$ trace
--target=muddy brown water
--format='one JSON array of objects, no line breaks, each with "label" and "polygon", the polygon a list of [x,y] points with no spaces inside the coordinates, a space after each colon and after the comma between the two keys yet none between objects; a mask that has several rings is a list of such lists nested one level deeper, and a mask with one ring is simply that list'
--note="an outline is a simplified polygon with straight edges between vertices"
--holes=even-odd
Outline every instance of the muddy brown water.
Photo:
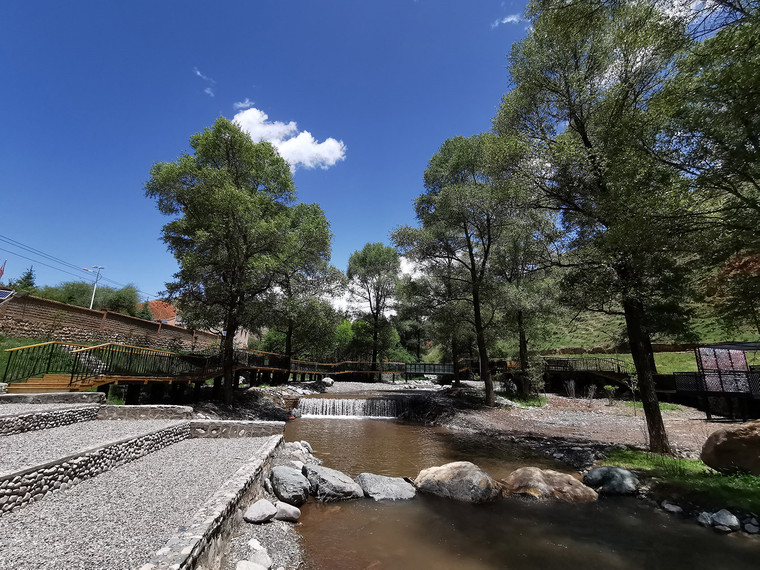
[{"label": "muddy brown water", "polygon": [[[573,505],[506,500],[484,505],[469,505],[420,494],[412,501],[376,502],[369,499],[325,504],[311,501],[303,506],[299,530],[305,541],[310,567],[324,570],[343,569],[441,569],[474,570],[497,569],[690,569],[760,569],[760,539],[739,534],[725,536],[665,513],[632,498],[603,498],[593,504]],[[415,477],[421,469],[457,460],[471,460],[495,478],[502,478],[518,467],[528,465],[569,471],[562,465],[514,445],[438,428],[403,425],[390,420],[358,419],[301,419],[288,422],[285,432],[286,441],[308,440],[325,465],[355,476],[364,471],[383,475]]]}]

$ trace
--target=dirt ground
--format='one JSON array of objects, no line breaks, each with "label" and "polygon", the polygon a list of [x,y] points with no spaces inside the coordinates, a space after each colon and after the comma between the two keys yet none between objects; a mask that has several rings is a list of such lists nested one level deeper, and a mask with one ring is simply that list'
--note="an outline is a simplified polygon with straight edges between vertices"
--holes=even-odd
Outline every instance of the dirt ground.
[{"label": "dirt ground", "polygon": [[[645,448],[648,442],[646,426],[641,408],[635,417],[633,407],[626,406],[624,402],[616,401],[611,407],[606,399],[570,398],[549,394],[547,403],[543,407],[527,408],[499,408],[460,412],[449,424],[457,428],[495,431],[507,434],[529,434],[535,436],[560,437],[599,442],[632,445]],[[708,435],[725,426],[725,422],[717,421],[708,422],[704,413],[695,409],[679,405],[679,410],[663,410],[662,414],[670,442],[676,452],[684,456],[697,457]]]}]

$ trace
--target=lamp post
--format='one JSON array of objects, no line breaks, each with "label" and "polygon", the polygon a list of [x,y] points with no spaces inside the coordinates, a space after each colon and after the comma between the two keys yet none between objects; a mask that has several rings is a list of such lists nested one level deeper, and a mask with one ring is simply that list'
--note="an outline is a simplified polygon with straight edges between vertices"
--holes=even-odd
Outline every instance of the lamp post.
[{"label": "lamp post", "polygon": [[97,269],[97,271],[94,283],[93,288],[89,309],[92,309],[94,301],[95,294],[101,271],[105,267],[96,265],[91,268],[93,269],[82,268],[87,271],[91,271]]}]

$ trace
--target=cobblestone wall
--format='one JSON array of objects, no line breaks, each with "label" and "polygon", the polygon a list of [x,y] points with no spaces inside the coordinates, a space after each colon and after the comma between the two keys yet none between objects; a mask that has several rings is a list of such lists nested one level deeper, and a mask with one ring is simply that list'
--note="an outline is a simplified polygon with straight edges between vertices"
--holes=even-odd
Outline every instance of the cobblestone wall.
[{"label": "cobblestone wall", "polygon": [[[10,416],[0,417],[0,436],[6,436],[20,433],[57,427],[85,421],[92,421],[97,418],[99,405],[95,404],[70,409],[28,412]],[[0,413],[3,409],[0,405]]]},{"label": "cobblestone wall", "polygon": [[190,438],[228,438],[251,437],[260,437],[283,434],[285,427],[285,423],[277,421],[213,420],[194,420],[190,422]]},{"label": "cobblestone wall", "polygon": [[97,420],[142,420],[165,419],[191,419],[193,415],[193,408],[189,406],[169,405],[104,405],[100,407]]},{"label": "cobblestone wall", "polygon": [[59,489],[66,489],[84,480],[139,458],[189,437],[190,425],[187,421],[170,427],[157,430],[151,433],[109,444],[78,454],[69,456],[27,469],[0,477],[0,513],[10,512],[39,499]]},{"label": "cobblestone wall", "polygon": [[76,343],[112,342],[168,350],[189,350],[198,349],[219,344],[219,336],[206,332],[188,330],[180,327],[158,323],[107,311],[97,311],[27,295],[15,295],[0,306],[0,333],[9,336],[58,340]]}]

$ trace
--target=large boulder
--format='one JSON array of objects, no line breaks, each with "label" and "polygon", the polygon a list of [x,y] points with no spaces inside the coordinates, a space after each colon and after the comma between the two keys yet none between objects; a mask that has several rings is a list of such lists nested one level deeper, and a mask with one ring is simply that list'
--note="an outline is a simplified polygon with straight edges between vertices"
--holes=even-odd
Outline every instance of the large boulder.
[{"label": "large boulder", "polygon": [[355,480],[363,489],[365,496],[371,497],[377,501],[382,500],[402,500],[414,498],[416,491],[414,486],[401,477],[390,477],[367,473],[361,473]]},{"label": "large boulder", "polygon": [[271,480],[274,493],[281,501],[297,506],[303,505],[307,501],[309,494],[310,486],[309,482],[302,472],[294,468],[285,466],[277,466],[272,469]]},{"label": "large boulder", "polygon": [[701,458],[704,463],[716,470],[726,472],[742,471],[756,475],[760,475],[760,420],[756,420],[733,427],[723,428],[712,433],[702,447]]},{"label": "large boulder", "polygon": [[534,467],[524,467],[514,471],[505,479],[500,481],[505,496],[525,496],[540,499],[556,499],[571,503],[581,503],[595,501],[598,497],[596,492],[582,483],[571,475],[550,470],[544,470]]},{"label": "large boulder", "polygon": [[471,462],[461,461],[446,464],[442,466],[429,468],[420,472],[414,482],[419,491],[464,502],[481,503],[496,499],[499,494],[499,487],[496,481]]},{"label": "large boulder", "polygon": [[319,500],[327,502],[358,498],[364,497],[364,492],[359,484],[358,484],[342,472],[325,467],[308,464],[304,466],[303,473],[309,481],[311,494]]},{"label": "large boulder", "polygon": [[584,476],[583,481],[584,484],[594,489],[600,494],[613,495],[623,495],[634,494],[640,486],[637,476],[632,472],[623,468],[611,466],[605,466],[592,469]]}]

